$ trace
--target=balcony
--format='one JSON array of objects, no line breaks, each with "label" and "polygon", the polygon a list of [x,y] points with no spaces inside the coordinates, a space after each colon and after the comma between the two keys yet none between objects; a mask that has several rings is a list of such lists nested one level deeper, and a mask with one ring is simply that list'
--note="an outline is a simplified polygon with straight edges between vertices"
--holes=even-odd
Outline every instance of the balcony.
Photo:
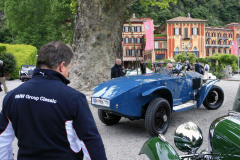
[{"label": "balcony", "polygon": [[206,44],[205,47],[209,47],[220,48],[230,48],[230,45],[226,45],[212,44]]},{"label": "balcony", "polygon": [[228,40],[230,38],[228,37],[218,37],[218,40]]},{"label": "balcony", "polygon": [[192,38],[190,37],[182,37],[183,40],[190,40]]},{"label": "balcony", "polygon": [[206,36],[206,39],[211,39],[213,37],[209,36]]}]

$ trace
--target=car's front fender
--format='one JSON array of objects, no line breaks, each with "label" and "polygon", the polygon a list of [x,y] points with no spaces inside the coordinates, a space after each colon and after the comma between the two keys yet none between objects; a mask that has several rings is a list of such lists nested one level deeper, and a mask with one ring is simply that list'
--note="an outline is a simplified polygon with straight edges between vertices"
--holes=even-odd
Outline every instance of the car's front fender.
[{"label": "car's front fender", "polygon": [[212,87],[216,82],[221,81],[217,79],[218,80],[214,80],[207,83],[203,86],[201,88],[199,92],[196,97],[197,99],[197,107],[199,108],[202,104],[208,93]]},{"label": "car's front fender", "polygon": [[139,154],[146,154],[150,160],[180,160],[179,156],[173,147],[167,142],[162,140],[158,137],[152,137],[146,142],[144,144],[141,149]]}]

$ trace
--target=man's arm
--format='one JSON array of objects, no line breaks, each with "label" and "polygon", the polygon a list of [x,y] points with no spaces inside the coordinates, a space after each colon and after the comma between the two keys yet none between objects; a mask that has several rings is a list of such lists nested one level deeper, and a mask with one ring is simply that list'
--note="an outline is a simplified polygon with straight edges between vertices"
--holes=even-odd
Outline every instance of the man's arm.
[{"label": "man's arm", "polygon": [[3,160],[13,160],[13,156],[12,143],[15,137],[14,131],[12,127],[11,121],[5,116],[3,110],[0,114],[0,159]]},{"label": "man's arm", "polygon": [[94,160],[99,159],[104,160],[108,159],[106,157],[104,146],[100,135],[97,128],[91,112],[86,99],[85,95],[81,94],[78,97],[78,106],[74,108],[77,109],[72,113],[76,113],[73,122],[73,128],[74,128],[79,139],[81,141],[83,153],[87,160],[89,159]]}]

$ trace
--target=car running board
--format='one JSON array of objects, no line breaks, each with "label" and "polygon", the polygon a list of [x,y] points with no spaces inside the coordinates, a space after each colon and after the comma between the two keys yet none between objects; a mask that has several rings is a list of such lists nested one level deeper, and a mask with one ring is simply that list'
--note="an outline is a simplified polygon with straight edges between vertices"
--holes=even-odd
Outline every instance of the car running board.
[{"label": "car running board", "polygon": [[192,102],[189,102],[179,105],[173,107],[173,111],[175,112],[179,112],[184,111],[191,109],[195,107],[195,104]]}]

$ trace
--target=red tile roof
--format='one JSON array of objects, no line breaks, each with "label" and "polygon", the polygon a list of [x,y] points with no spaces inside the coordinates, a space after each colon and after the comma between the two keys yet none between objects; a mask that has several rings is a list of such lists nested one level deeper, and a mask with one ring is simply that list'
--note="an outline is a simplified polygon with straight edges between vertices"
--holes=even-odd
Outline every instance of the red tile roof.
[{"label": "red tile roof", "polygon": [[175,17],[177,18],[173,18],[166,21],[167,22],[207,22],[207,20],[197,19],[185,17]]}]

